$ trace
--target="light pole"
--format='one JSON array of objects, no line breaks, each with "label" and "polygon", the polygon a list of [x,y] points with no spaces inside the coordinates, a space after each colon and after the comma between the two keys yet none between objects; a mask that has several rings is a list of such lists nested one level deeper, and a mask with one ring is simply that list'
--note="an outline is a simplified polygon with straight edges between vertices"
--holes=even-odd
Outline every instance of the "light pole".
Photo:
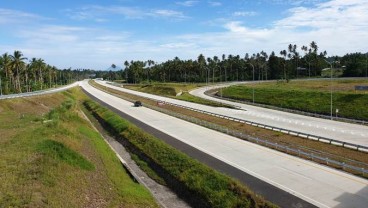
[{"label": "light pole", "polygon": [[[254,76],[255,74],[254,65],[250,63],[247,63],[252,66],[253,72],[253,86],[254,84],[255,79]],[[252,100],[254,104],[255,101],[254,86],[253,87],[252,94]]]},{"label": "light pole", "polygon": [[332,80],[333,74],[332,76],[333,66],[331,62],[330,64],[330,62],[326,60],[324,61],[330,65],[330,117],[332,121],[333,119],[333,96],[332,92],[333,88],[332,84]]},{"label": "light pole", "polygon": [[366,54],[366,70],[365,75],[367,79],[368,77],[368,51]]}]

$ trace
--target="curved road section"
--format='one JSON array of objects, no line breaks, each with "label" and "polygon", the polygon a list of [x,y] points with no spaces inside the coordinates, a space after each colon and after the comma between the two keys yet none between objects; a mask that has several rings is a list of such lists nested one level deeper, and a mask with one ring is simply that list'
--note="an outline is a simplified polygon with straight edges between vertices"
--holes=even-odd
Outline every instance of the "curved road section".
[{"label": "curved road section", "polygon": [[[200,151],[229,165],[234,168],[261,180],[310,203],[318,207],[365,207],[368,203],[368,180],[364,179],[327,167],[282,153],[212,130],[178,119],[144,107],[135,108],[132,103],[123,100],[92,87],[86,81],[81,84],[83,89],[104,103],[174,138]],[[303,207],[303,205],[294,204],[286,207]]]},{"label": "curved road section", "polygon": [[216,113],[251,121],[262,124],[304,133],[341,141],[368,147],[368,127],[366,126],[341,122],[306,116],[285,112],[270,109],[224,100],[206,95],[205,92],[208,90],[224,87],[240,83],[233,83],[227,84],[199,88],[191,91],[190,94],[209,100],[231,105],[235,105],[244,111],[230,110],[225,111],[218,109]]}]

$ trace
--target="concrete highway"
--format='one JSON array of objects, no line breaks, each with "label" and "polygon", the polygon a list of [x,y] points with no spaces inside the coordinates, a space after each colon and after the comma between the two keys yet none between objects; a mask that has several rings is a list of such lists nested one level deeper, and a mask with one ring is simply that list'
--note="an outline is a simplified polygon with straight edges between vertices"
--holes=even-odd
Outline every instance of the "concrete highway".
[{"label": "concrete highway", "polygon": [[[234,168],[259,179],[318,207],[366,207],[368,203],[368,180],[363,179],[343,172],[308,161],[285,154],[248,142],[175,118],[144,107],[134,108],[133,104],[103,92],[92,87],[86,81],[81,83],[82,88],[94,96],[102,102],[141,121],[141,122],[166,134],[229,165]],[[221,108],[223,113],[230,110]],[[302,205],[294,204],[294,208]],[[238,115],[243,111],[236,111]]]},{"label": "concrete highway", "polygon": [[[234,109],[214,107],[193,103],[145,93],[135,91],[110,85],[100,80],[98,83],[111,88],[122,91],[154,99],[156,99],[201,110],[231,117],[242,119],[276,127],[282,128],[313,135],[320,136],[345,142],[348,142],[359,145],[368,146],[368,127],[366,126],[341,122],[295,114],[279,111],[233,102],[211,97],[204,94],[204,92],[210,89],[219,87],[220,86],[205,87],[196,89],[190,92],[192,94],[199,97],[236,106],[237,106],[241,109]],[[235,85],[240,83],[232,83],[221,86]]]},{"label": "concrete highway", "polygon": [[[368,126],[353,124],[306,116],[259,107],[215,98],[204,94],[208,90],[217,88],[220,86],[225,87],[232,84],[225,84],[227,85],[222,85],[198,88],[190,92],[190,94],[206,99],[215,101],[240,107],[244,111],[240,112],[233,112],[229,111],[228,115],[233,117],[240,118],[263,124],[291,130],[314,135],[351,143],[366,146],[368,146]],[[233,85],[238,83],[232,83]]]}]

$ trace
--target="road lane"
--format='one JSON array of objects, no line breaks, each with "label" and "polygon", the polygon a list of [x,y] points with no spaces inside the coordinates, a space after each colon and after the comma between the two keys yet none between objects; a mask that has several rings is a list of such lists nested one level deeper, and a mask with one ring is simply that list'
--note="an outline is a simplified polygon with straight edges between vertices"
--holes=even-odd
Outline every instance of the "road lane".
[{"label": "road lane", "polygon": [[[328,138],[360,145],[368,146],[368,127],[366,126],[341,122],[295,114],[286,112],[269,109],[245,104],[233,102],[205,95],[205,91],[212,89],[218,88],[218,86],[213,86],[209,87],[205,87],[196,89],[190,92],[191,94],[202,98],[227,104],[240,106],[239,107],[245,111],[237,112],[233,110],[228,110],[228,116],[244,119],[263,124],[291,130],[304,133]],[[227,84],[222,86],[228,86]]]},{"label": "road lane", "polygon": [[242,119],[262,124],[290,130],[303,133],[351,143],[368,147],[368,126],[347,123],[312,117],[295,114],[286,112],[263,108],[255,106],[238,103],[211,97],[203,93],[210,89],[243,83],[244,84],[246,82],[236,82],[208,87],[204,87],[193,90],[189,93],[193,95],[206,99],[239,107],[241,109],[232,109],[220,107],[215,107],[188,102],[151,94],[135,91],[111,85],[104,81],[98,81],[98,83],[107,87],[145,97],[164,101],[196,109],[214,113],[221,115]]}]

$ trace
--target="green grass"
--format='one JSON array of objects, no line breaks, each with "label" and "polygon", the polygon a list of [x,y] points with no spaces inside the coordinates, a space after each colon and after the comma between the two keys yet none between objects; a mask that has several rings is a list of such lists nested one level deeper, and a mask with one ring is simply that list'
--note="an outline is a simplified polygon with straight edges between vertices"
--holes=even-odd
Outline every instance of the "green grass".
[{"label": "green grass", "polygon": [[191,158],[156,138],[144,132],[138,128],[107,109],[102,107],[92,101],[88,101],[84,103],[87,109],[91,111],[94,115],[117,134],[118,134],[130,144],[128,148],[149,165],[153,169],[173,188],[182,195],[187,196],[187,200],[199,207],[274,207],[272,205],[253,193],[238,182],[206,166]]},{"label": "green grass", "polygon": [[[255,86],[255,102],[279,107],[292,109],[328,115],[330,115],[330,105],[331,95],[328,90],[330,85],[329,81],[325,80],[326,81],[310,82],[292,82],[291,84],[283,83],[266,83]],[[336,89],[341,89],[341,91],[333,91],[333,113],[335,117],[336,109],[339,109],[338,116],[355,119],[368,120],[368,110],[367,106],[368,100],[368,94],[360,93],[352,91],[353,86],[359,84],[364,84],[364,82],[342,81],[334,82]],[[253,86],[233,86],[223,89],[223,96],[226,97],[239,100],[251,101]]]},{"label": "green grass", "polygon": [[44,140],[38,144],[37,150],[42,153],[47,157],[52,157],[55,159],[65,162],[70,165],[78,167],[85,170],[94,170],[95,168],[93,164],[84,157],[75,151],[72,150],[66,146],[62,143],[52,140]]},{"label": "green grass", "polygon": [[159,207],[147,189],[133,181],[122,166],[115,154],[104,141],[98,133],[90,127],[89,123],[80,117],[80,110],[79,101],[82,93],[78,90],[71,91],[57,94],[30,98],[0,101],[0,136],[0,207],[83,207],[87,206],[98,207]]}]

